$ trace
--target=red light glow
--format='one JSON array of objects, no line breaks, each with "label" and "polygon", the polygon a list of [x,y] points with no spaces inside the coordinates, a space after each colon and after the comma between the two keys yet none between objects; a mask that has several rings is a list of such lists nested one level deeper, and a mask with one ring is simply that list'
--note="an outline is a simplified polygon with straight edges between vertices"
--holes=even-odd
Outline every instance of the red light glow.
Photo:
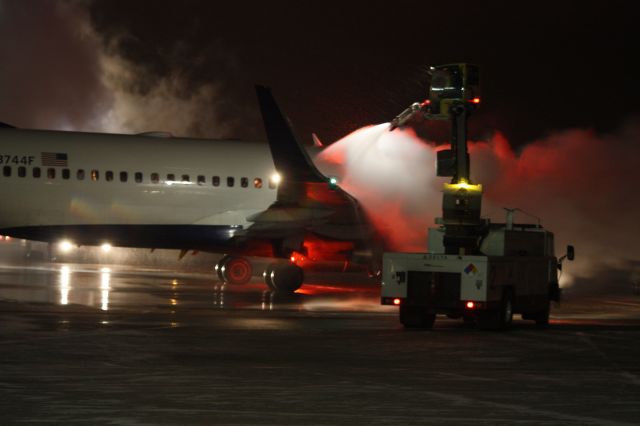
[{"label": "red light glow", "polygon": [[475,307],[475,303],[473,301],[469,301],[466,303],[466,307],[469,309],[474,309]]},{"label": "red light glow", "polygon": [[396,298],[393,300],[393,304],[396,305],[400,305],[401,301],[401,300],[402,299]]},{"label": "red light glow", "polygon": [[474,98],[470,101],[475,104],[479,104],[480,102],[480,98],[476,98],[478,97]]},{"label": "red light glow", "polygon": [[[504,219],[503,206],[514,206],[543,216],[545,227],[554,231],[558,247],[568,243],[589,247],[587,252],[577,260],[575,269],[586,268],[585,277],[602,266],[602,271],[608,270],[607,262],[622,259],[640,259],[640,247],[633,232],[608,232],[587,236],[583,229],[602,229],[610,218],[610,206],[625,205],[624,213],[617,216],[620,229],[636,229],[640,208],[640,198],[630,196],[629,185],[621,185],[636,173],[640,145],[635,143],[640,127],[636,119],[602,136],[593,130],[569,129],[554,133],[543,139],[533,140],[515,151],[504,136],[497,130],[486,140],[470,141],[469,149],[473,165],[473,179],[486,188],[483,201],[483,215],[499,221]],[[435,177],[436,151],[450,147],[419,139],[410,128],[388,132],[389,122],[360,129],[325,148],[316,158],[325,175],[337,176],[341,181],[340,187],[356,199],[384,238],[386,251],[426,251],[423,233],[415,231],[433,226],[434,218],[441,215],[442,195],[442,179]],[[569,286],[574,278],[565,274],[560,285]],[[597,182],[598,196],[594,196],[594,182]],[[484,309],[484,302],[480,302],[474,309]]]}]

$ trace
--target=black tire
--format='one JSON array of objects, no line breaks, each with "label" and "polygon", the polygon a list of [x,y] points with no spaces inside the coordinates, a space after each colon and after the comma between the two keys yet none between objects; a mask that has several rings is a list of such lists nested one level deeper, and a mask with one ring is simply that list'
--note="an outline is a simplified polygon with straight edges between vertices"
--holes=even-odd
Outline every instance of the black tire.
[{"label": "black tire", "polygon": [[304,273],[303,269],[293,264],[280,263],[275,263],[268,266],[264,272],[263,275],[264,280],[268,287],[274,291],[285,293],[293,293],[302,286],[304,279]]},{"label": "black tire", "polygon": [[263,280],[270,290],[274,291],[276,290],[271,279],[273,270],[276,264],[269,264],[266,268],[263,273]]},{"label": "black tire", "polygon": [[399,311],[400,321],[406,329],[432,329],[435,321],[435,314],[429,313],[426,308],[419,306],[411,306],[401,305]]},{"label": "black tire", "polygon": [[509,290],[505,290],[500,304],[499,308],[494,310],[479,312],[477,318],[477,322],[480,329],[491,330],[507,330],[512,326],[513,316],[513,293]]},{"label": "black tire", "polygon": [[542,310],[536,313],[533,318],[537,327],[543,329],[548,327],[549,325],[550,307],[550,303],[548,300],[545,309]]},{"label": "black tire", "polygon": [[501,306],[501,311],[500,328],[504,330],[511,328],[513,321],[513,294],[510,290],[506,290],[503,296],[503,300]]},{"label": "black tire", "polygon": [[214,269],[216,276],[218,280],[224,283],[224,277],[222,273],[222,270],[224,265],[231,256],[229,255],[224,255],[218,262],[215,266]]},{"label": "black tire", "polygon": [[554,282],[549,284],[549,299],[556,302],[560,302],[561,296],[561,290],[558,283]]},{"label": "black tire", "polygon": [[235,285],[242,285],[247,283],[252,279],[253,269],[251,264],[245,257],[232,256],[226,255],[216,265],[215,270],[219,279],[225,283]]}]

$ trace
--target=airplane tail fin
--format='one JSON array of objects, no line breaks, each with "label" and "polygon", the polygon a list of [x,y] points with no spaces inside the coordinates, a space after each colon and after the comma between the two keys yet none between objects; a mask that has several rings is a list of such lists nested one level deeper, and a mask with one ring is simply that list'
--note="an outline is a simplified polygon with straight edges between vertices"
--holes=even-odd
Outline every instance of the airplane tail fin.
[{"label": "airplane tail fin", "polygon": [[327,178],[318,170],[309,157],[306,151],[299,143],[295,137],[289,121],[281,111],[268,87],[256,85],[256,91],[267,136],[274,163],[277,170],[284,182],[328,182]]}]

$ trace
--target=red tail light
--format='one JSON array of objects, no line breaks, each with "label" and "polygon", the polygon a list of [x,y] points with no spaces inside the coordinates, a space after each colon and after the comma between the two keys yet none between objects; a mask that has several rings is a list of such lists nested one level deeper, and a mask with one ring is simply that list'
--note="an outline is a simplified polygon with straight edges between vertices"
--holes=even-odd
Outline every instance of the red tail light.
[{"label": "red tail light", "polygon": [[381,299],[381,304],[384,305],[390,305],[399,306],[403,304],[403,298],[391,297],[384,297],[382,298]]},{"label": "red tail light", "polygon": [[476,305],[475,304],[473,301],[468,301],[466,304],[466,308],[469,309],[474,309]]}]

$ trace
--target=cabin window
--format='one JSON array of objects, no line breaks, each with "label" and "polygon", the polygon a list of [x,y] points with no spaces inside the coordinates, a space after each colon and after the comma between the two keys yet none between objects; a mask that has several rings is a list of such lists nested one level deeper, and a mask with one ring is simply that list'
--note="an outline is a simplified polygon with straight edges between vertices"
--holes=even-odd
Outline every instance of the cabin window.
[{"label": "cabin window", "polygon": [[70,177],[70,170],[65,168],[65,169],[62,170],[62,178],[66,180],[68,180]]},{"label": "cabin window", "polygon": [[92,181],[96,181],[99,180],[99,171],[97,170],[92,170],[91,173],[91,179]]},{"label": "cabin window", "polygon": [[241,180],[241,187],[246,188],[248,187],[248,178],[246,177],[242,177]]},{"label": "cabin window", "polygon": [[181,177],[181,181],[184,182],[190,182],[190,176],[185,174],[184,173]]},{"label": "cabin window", "polygon": [[40,178],[41,176],[41,169],[38,167],[34,167],[32,171],[33,178]]},{"label": "cabin window", "polygon": [[200,174],[197,178],[197,184],[200,185],[204,185],[206,180],[205,181],[205,176],[201,175]]},{"label": "cabin window", "polygon": [[159,175],[158,173],[151,173],[151,182],[155,184],[159,183],[160,180]]},{"label": "cabin window", "polygon": [[48,168],[47,171],[47,178],[50,179],[55,179],[56,175],[56,169],[52,168]]},{"label": "cabin window", "polygon": [[26,168],[24,166],[20,166],[19,168],[18,166],[18,176],[24,178],[26,175]]},{"label": "cabin window", "polygon": [[220,185],[220,177],[218,176],[213,176],[212,179],[212,185],[216,187]]},{"label": "cabin window", "polygon": [[11,166],[4,166],[3,169],[3,176],[8,177],[10,177],[12,173]]},{"label": "cabin window", "polygon": [[77,180],[84,180],[85,176],[85,171],[82,169],[78,169],[76,175]]},{"label": "cabin window", "polygon": [[235,183],[235,178],[233,177],[227,177],[227,186],[229,187],[233,187]]},{"label": "cabin window", "polygon": [[128,178],[128,173],[124,171],[119,172],[120,182],[127,182]]},{"label": "cabin window", "polygon": [[105,180],[108,181],[113,181],[114,175],[113,171],[106,171],[105,176]]},{"label": "cabin window", "polygon": [[254,184],[254,188],[262,188],[262,179],[260,178],[254,178],[253,183]]},{"label": "cabin window", "polygon": [[167,178],[166,180],[171,182],[175,182],[175,175],[173,174],[167,174]]},{"label": "cabin window", "polygon": [[138,183],[142,183],[143,179],[143,174],[140,172],[136,172],[135,175],[135,182]]}]

